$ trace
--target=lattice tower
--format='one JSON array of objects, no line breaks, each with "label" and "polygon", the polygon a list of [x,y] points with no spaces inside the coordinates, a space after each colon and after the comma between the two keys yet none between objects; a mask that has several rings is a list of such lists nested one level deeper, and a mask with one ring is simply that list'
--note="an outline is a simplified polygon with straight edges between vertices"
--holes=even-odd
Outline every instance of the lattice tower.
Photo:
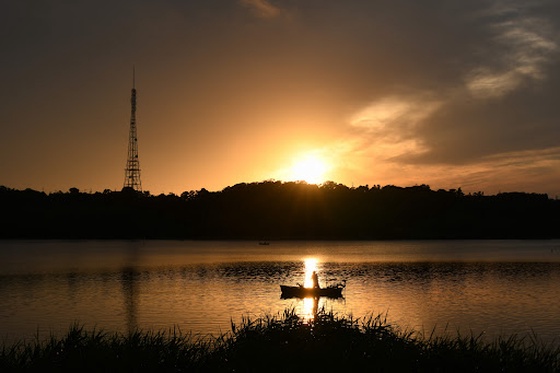
[{"label": "lattice tower", "polygon": [[138,154],[137,132],[136,121],[136,100],[135,77],[135,70],[133,67],[133,87],[131,91],[131,110],[130,125],[128,149],[128,156],[125,171],[124,187],[129,187],[137,191],[142,191],[140,176],[140,170]]}]

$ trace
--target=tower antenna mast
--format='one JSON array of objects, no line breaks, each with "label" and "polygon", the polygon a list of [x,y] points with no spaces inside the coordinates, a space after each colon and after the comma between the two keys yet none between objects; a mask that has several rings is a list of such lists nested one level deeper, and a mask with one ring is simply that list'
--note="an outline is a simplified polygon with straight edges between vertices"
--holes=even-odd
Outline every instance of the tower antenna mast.
[{"label": "tower antenna mast", "polygon": [[125,176],[123,188],[131,188],[137,191],[142,191],[140,176],[140,170],[138,152],[136,118],[136,99],[135,76],[135,68],[133,65],[133,77],[131,95],[131,109],[130,126],[128,148],[128,154],[125,172]]}]

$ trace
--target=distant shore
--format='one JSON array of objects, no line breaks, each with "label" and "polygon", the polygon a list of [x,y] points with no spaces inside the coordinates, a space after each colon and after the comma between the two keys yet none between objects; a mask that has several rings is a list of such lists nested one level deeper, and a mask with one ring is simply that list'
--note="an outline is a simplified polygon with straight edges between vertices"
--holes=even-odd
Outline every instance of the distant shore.
[{"label": "distant shore", "polygon": [[99,330],[86,330],[78,325],[73,325],[65,336],[57,337],[53,336],[43,341],[22,342],[2,347],[0,354],[0,370],[5,371],[163,371],[171,372],[192,371],[216,371],[220,372],[243,371],[304,372],[366,371],[464,372],[527,371],[555,372],[560,370],[560,348],[540,343],[536,337],[527,338],[512,336],[485,341],[482,335],[460,335],[444,337],[418,335],[411,331],[404,331],[388,323],[383,315],[372,316],[361,319],[338,315],[320,310],[312,321],[302,319],[292,310],[286,310],[283,315],[274,316],[266,315],[256,319],[244,319],[241,325],[232,325],[232,331],[217,337],[200,338],[176,329],[165,331],[138,331],[127,334],[112,334]]},{"label": "distant shore", "polygon": [[129,190],[86,193],[72,187],[68,192],[46,193],[29,189],[16,190],[0,186],[0,204],[3,209],[0,219],[0,238],[81,239],[242,239],[266,242],[273,240],[364,240],[391,239],[541,239],[560,238],[560,200],[550,198],[545,194],[515,192],[486,196],[481,192],[466,195],[459,189],[433,190],[426,185],[408,187],[386,186],[370,186],[350,187],[330,182],[320,185],[292,182],[265,181],[260,183],[238,184],[218,192],[211,192],[204,189],[176,194],[157,195]]}]

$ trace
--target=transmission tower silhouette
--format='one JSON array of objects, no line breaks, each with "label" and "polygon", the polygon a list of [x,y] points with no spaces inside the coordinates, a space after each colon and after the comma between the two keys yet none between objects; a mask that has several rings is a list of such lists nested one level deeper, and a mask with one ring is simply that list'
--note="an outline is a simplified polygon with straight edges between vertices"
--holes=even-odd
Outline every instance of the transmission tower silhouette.
[{"label": "transmission tower silhouette", "polygon": [[136,100],[135,77],[135,69],[133,66],[133,81],[131,93],[131,109],[130,126],[128,148],[128,154],[125,172],[125,176],[123,188],[131,188],[137,191],[142,191],[140,176],[140,168],[138,154],[137,132],[136,121]]}]

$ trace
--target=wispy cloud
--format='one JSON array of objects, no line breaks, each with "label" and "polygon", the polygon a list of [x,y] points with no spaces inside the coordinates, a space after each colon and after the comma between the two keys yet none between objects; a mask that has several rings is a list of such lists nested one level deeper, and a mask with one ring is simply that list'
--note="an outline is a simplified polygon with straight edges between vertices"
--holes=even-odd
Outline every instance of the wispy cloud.
[{"label": "wispy cloud", "polygon": [[560,146],[546,149],[505,153],[488,157],[473,163],[452,168],[440,166],[433,166],[426,169],[427,175],[434,183],[447,188],[461,186],[468,191],[482,190],[488,193],[494,193],[512,191],[527,191],[545,193],[550,191],[550,185],[557,185],[560,181],[560,175],[554,171],[560,168]]},{"label": "wispy cloud", "polygon": [[495,23],[491,26],[495,33],[493,40],[496,49],[502,53],[498,55],[491,51],[485,52],[494,54],[493,66],[483,65],[477,67],[466,75],[466,85],[474,97],[483,99],[498,98],[510,93],[519,87],[524,81],[537,80],[543,80],[546,76],[545,67],[548,62],[556,56],[559,48],[550,24],[547,20],[532,16],[524,16],[521,8],[508,12],[515,17]]},{"label": "wispy cloud", "polygon": [[257,17],[266,19],[275,18],[281,14],[281,10],[279,7],[275,6],[266,0],[240,0],[240,3],[244,6],[250,9]]},{"label": "wispy cloud", "polygon": [[391,95],[374,101],[351,117],[349,123],[352,128],[351,137],[347,139],[348,143],[354,145],[352,152],[367,153],[369,157],[375,158],[378,162],[391,160],[405,155],[422,153],[426,150],[420,140],[416,135],[417,127],[441,106],[441,101],[435,99],[432,94],[424,93]]},{"label": "wispy cloud", "polygon": [[360,128],[371,134],[383,136],[391,134],[391,139],[407,137],[410,130],[427,118],[441,105],[441,102],[432,98],[425,94],[417,94],[415,95],[390,95],[374,101],[354,115],[350,120],[350,124],[354,127]]},{"label": "wispy cloud", "polygon": [[[457,78],[446,80],[439,90],[408,89],[406,94],[387,93],[356,112],[349,122],[354,131],[353,135],[362,138],[360,149],[368,148],[372,155],[381,156],[381,150],[386,152],[385,160],[416,164],[477,162],[486,155],[525,150],[521,142],[510,141],[506,145],[494,143],[500,138],[500,131],[507,131],[509,138],[531,124],[522,122],[522,118],[507,113],[517,110],[530,112],[528,101],[526,110],[518,108],[520,98],[529,94],[526,88],[529,83],[544,84],[550,72],[550,64],[558,55],[559,48],[553,27],[547,19],[533,15],[527,16],[523,8],[494,7],[490,12],[477,14],[479,20],[487,31],[480,34],[487,36],[478,43],[471,41],[466,52],[476,55],[472,59],[476,64],[466,60]],[[516,99],[496,105],[493,100],[509,97],[517,93]]]}]

